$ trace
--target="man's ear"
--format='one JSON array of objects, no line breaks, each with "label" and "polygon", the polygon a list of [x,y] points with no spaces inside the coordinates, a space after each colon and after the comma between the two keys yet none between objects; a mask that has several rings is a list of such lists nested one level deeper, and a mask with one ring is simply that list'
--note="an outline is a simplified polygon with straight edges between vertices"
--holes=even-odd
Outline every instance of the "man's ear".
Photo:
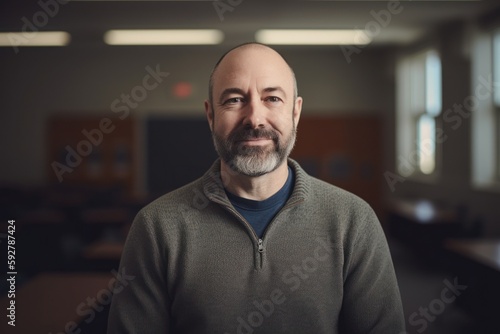
[{"label": "man's ear", "polygon": [[213,120],[214,116],[212,106],[211,108],[211,103],[207,100],[206,99],[204,103],[205,111],[206,115],[211,131],[213,131]]},{"label": "man's ear", "polygon": [[303,100],[301,96],[297,97],[294,104],[294,108],[293,117],[295,125],[296,126],[298,125],[301,113]]}]

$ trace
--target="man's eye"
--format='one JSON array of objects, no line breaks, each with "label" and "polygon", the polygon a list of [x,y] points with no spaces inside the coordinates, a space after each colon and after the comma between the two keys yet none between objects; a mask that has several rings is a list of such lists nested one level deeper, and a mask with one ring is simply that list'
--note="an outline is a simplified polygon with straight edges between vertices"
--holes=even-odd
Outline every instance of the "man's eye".
[{"label": "man's eye", "polygon": [[281,98],[280,98],[276,96],[269,96],[271,97],[267,97],[266,100],[270,102],[277,103],[275,102],[280,102],[282,101]]},{"label": "man's eye", "polygon": [[245,100],[241,97],[234,97],[236,98],[231,98],[226,100],[224,103],[224,105],[229,104],[233,104],[245,102],[243,101]]}]

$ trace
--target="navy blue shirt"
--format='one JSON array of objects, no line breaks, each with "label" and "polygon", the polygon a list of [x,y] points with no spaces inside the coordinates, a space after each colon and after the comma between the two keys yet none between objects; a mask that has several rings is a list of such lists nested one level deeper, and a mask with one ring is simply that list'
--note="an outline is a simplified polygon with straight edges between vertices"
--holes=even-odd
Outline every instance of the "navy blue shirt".
[{"label": "navy blue shirt", "polygon": [[281,208],[283,207],[290,196],[292,194],[294,182],[294,175],[292,169],[288,166],[288,177],[283,187],[278,192],[267,199],[260,201],[252,200],[236,196],[237,195],[232,194],[226,190],[228,198],[237,211],[248,221],[255,231],[259,238],[262,238],[264,232],[268,225]]}]

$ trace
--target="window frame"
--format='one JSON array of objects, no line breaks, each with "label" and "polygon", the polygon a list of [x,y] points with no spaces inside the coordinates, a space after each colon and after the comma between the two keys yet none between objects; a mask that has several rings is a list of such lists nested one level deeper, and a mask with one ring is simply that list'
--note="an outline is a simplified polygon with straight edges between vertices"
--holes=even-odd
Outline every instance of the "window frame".
[{"label": "window frame", "polygon": [[[495,66],[500,66],[495,64],[495,36],[500,36],[500,24],[486,28],[476,27],[473,40],[472,53],[471,95],[477,98],[472,111],[471,154],[471,185],[474,190],[485,191],[490,191],[496,193],[500,192],[500,106],[495,101],[494,82],[498,82],[500,79],[495,77]],[[484,97],[478,94],[478,89],[482,87],[480,92],[490,91],[490,95]],[[493,83],[493,87],[485,87],[485,83],[491,80]],[[497,47],[500,56],[500,42]],[[500,72],[496,75],[500,76]]]},{"label": "window frame", "polygon": [[500,84],[500,25],[492,30],[491,38],[492,42],[491,54],[492,60],[491,64],[493,81],[493,92],[492,96],[493,100],[493,109],[494,117],[496,128],[496,140],[495,143],[496,161],[495,171],[496,169],[495,178],[495,183],[500,186],[500,86],[495,86],[495,82]]},{"label": "window frame", "polygon": [[[398,82],[396,94],[397,103],[396,118],[396,169],[399,174],[409,179],[421,182],[429,182],[434,183],[440,178],[442,167],[442,145],[437,138],[437,131],[442,126],[441,115],[443,110],[442,99],[442,86],[443,82],[441,56],[439,50],[433,47],[428,47],[403,56],[399,60],[397,66],[397,78]],[[420,119],[426,115],[434,120],[434,169],[429,174],[421,170],[420,165],[421,144],[419,140],[420,127],[419,129]],[[438,112],[429,113],[427,109],[428,105],[427,100],[428,96],[427,67],[428,56],[432,53],[437,56],[439,61],[440,95]],[[415,83],[411,76],[415,66],[422,66],[423,63],[424,68],[423,75],[420,79],[422,86],[419,93],[415,94],[412,90]],[[399,162],[400,157],[406,158],[407,161],[411,162],[415,161],[411,173],[404,173]],[[423,95],[422,102],[415,103],[416,107],[412,106],[412,101],[415,100],[415,95]],[[410,160],[411,158],[417,156],[417,159]]]}]

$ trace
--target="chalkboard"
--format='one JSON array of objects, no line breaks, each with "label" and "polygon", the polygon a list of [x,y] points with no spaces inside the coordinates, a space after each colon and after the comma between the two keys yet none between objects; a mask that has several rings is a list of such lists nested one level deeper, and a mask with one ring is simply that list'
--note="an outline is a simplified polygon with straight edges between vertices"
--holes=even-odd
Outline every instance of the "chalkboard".
[{"label": "chalkboard", "polygon": [[180,187],[202,176],[212,164],[217,157],[213,144],[209,126],[205,119],[178,119],[156,117],[148,118],[146,127],[147,149],[146,156],[147,166],[147,186],[150,193],[158,194],[165,193]]}]

